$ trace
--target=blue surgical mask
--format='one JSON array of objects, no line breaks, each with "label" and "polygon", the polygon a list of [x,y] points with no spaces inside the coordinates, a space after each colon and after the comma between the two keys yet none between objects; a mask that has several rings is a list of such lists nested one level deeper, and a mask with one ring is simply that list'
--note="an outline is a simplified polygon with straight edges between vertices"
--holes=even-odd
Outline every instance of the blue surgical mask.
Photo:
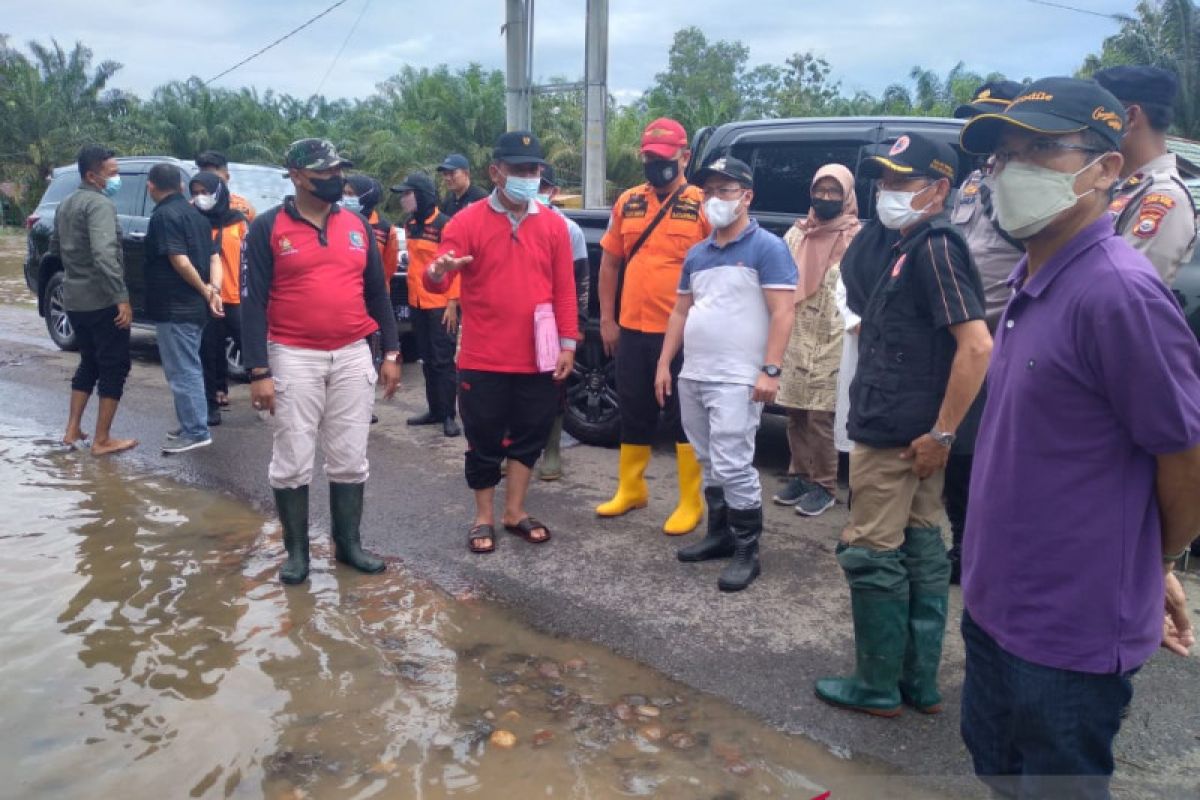
[{"label": "blue surgical mask", "polygon": [[551,198],[549,194],[540,193],[536,196],[536,200],[542,205],[547,207],[551,207]]},{"label": "blue surgical mask", "polygon": [[105,185],[103,193],[110,198],[116,195],[119,191],[121,187],[121,179],[120,175],[114,175],[106,179]]},{"label": "blue surgical mask", "polygon": [[361,210],[361,204],[360,199],[356,196],[344,196],[342,200],[342,206],[349,210],[357,212]]},{"label": "blue surgical mask", "polygon": [[527,202],[536,199],[541,182],[540,176],[526,177],[520,177],[508,175],[503,190],[512,202]]}]

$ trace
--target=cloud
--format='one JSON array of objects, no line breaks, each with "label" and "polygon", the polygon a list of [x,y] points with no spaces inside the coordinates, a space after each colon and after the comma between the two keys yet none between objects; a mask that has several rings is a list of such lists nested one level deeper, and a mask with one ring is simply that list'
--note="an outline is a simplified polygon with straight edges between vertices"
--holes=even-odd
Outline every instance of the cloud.
[{"label": "cloud", "polygon": [[[809,0],[757,0],[731,12],[728,0],[610,0],[610,90],[621,100],[636,98],[667,65],[667,54],[675,31],[690,24],[700,27],[710,39],[740,40],[750,48],[750,63],[781,63],[795,51],[811,50],[826,59],[845,90],[879,92],[892,82],[904,82],[915,64],[943,74],[960,61],[980,73],[998,71],[1015,78],[1072,73],[1117,27],[1111,20],[1013,0],[1001,3],[960,0],[898,4],[891,0],[860,0],[848,14],[832,3]],[[214,76],[328,6],[333,0],[207,0],[203,3],[174,0],[123,0],[101,5],[89,0],[59,0],[24,5],[20,15],[9,15],[5,27],[15,44],[55,37],[67,48],[78,39],[92,48],[97,60],[114,59],[126,65],[112,83],[143,96],[167,80]],[[433,3],[350,0],[320,21],[217,83],[227,87],[253,86],[307,97],[317,88],[366,1],[371,4],[322,90],[330,97],[361,97],[406,65],[430,67],[445,63],[458,68],[475,61],[489,68],[504,68],[504,0],[451,0]],[[536,5],[534,72],[539,79],[583,77],[585,1],[544,0]],[[1130,1],[1093,0],[1097,11],[1128,12]]]}]

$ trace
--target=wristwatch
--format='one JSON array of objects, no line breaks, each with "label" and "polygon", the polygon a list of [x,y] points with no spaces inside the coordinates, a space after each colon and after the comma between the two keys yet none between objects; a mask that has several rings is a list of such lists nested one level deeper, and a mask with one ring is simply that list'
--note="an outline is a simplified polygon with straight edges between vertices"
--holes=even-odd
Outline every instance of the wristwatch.
[{"label": "wristwatch", "polygon": [[393,351],[384,353],[383,360],[389,362],[397,363],[400,355],[398,351]]},{"label": "wristwatch", "polygon": [[779,378],[783,372],[780,365],[768,364],[761,367],[761,371],[769,377],[772,378]]},{"label": "wristwatch", "polygon": [[931,438],[940,445],[948,449],[953,445],[956,440],[956,434],[952,432],[945,432],[934,429],[930,431]]}]

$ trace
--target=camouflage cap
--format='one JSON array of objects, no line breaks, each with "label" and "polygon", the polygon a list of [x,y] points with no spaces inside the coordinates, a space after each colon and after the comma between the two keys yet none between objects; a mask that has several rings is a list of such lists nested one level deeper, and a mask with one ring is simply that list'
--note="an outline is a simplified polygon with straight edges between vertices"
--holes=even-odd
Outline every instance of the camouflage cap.
[{"label": "camouflage cap", "polygon": [[292,143],[287,150],[284,163],[286,167],[291,168],[317,170],[324,170],[339,167],[353,167],[353,163],[338,154],[334,145],[330,141],[317,138],[305,138]]}]

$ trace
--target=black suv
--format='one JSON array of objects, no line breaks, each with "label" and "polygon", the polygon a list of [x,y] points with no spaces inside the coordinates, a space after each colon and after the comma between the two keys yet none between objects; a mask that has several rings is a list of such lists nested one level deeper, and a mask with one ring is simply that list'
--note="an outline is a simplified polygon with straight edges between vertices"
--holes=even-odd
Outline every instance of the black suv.
[{"label": "black suv", "polygon": [[[39,313],[45,318],[49,335],[56,345],[65,350],[75,350],[75,337],[63,305],[63,268],[59,259],[48,255],[55,211],[59,203],[79,186],[80,180],[76,166],[55,168],[50,183],[38,206],[27,220],[27,254],[24,270],[27,287],[37,296]],[[145,309],[144,242],[153,205],[146,190],[146,177],[150,168],[157,163],[172,163],[181,169],[188,178],[196,172],[195,164],[168,157],[118,157],[122,182],[120,190],[114,198],[121,230],[126,282],[136,324],[146,324]],[[242,195],[260,212],[280,203],[290,184],[281,179],[282,167],[229,163],[231,190]],[[239,346],[231,339],[226,348],[231,375],[239,376],[243,373]]]}]

